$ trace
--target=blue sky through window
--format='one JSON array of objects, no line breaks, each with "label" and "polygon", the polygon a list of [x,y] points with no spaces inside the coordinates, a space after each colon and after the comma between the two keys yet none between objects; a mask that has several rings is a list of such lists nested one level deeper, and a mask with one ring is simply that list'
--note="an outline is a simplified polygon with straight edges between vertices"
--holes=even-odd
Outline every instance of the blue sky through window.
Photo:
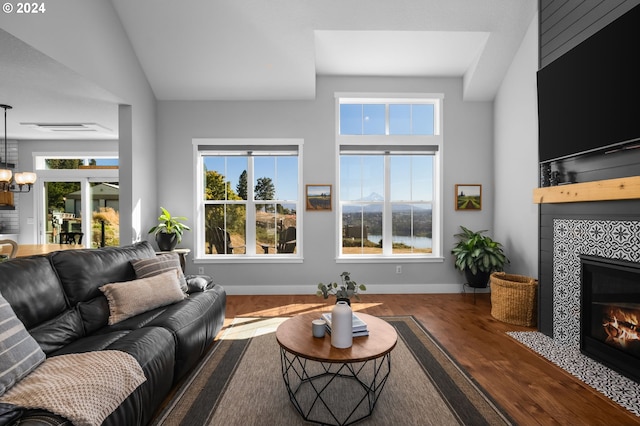
[{"label": "blue sky through window", "polygon": [[414,156],[391,156],[391,162],[390,181],[391,201],[428,201],[432,200],[433,180],[433,156],[420,155]]},{"label": "blue sky through window", "polygon": [[[258,156],[254,158],[254,176],[256,180],[263,177],[267,177],[271,178],[276,189],[276,199],[285,200],[297,200],[298,196],[298,160],[297,156]],[[215,171],[224,176],[226,181],[231,182],[231,188],[236,191],[239,179],[243,171],[248,170],[248,157],[244,156],[204,156],[204,166],[207,171]]]},{"label": "blue sky through window", "polygon": [[97,158],[96,161],[96,165],[99,166],[118,166],[120,161],[116,158]]},{"label": "blue sky through window", "polygon": [[375,156],[345,155],[340,157],[340,197],[342,201],[349,201],[372,200],[372,198],[378,198],[384,196],[384,157],[379,155]]},{"label": "blue sky through window", "polygon": [[[340,135],[387,135],[385,104],[346,104],[340,104]],[[434,104],[389,104],[389,135],[434,135]]]}]

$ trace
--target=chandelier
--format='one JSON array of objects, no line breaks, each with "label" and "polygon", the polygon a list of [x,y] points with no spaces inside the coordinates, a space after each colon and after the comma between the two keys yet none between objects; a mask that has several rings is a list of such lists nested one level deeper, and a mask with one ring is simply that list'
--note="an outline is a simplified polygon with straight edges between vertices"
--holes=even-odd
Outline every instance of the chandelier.
[{"label": "chandelier", "polygon": [[[15,176],[9,169],[7,143],[7,110],[13,108],[8,105],[0,104],[0,108],[4,108],[4,161],[4,169],[0,169],[0,192],[29,192],[35,182],[37,177],[35,173],[29,172],[15,173]],[[11,165],[12,169],[15,166]]]}]

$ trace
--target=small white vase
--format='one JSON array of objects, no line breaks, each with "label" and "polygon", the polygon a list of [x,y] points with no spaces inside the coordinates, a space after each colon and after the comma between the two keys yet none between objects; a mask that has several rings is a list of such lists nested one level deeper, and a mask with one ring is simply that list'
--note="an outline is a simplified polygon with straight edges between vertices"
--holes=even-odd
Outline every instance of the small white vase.
[{"label": "small white vase", "polygon": [[331,345],[337,348],[348,348],[352,346],[352,341],[353,337],[352,330],[352,310],[348,303],[343,301],[341,301],[336,303],[332,310],[331,321]]}]

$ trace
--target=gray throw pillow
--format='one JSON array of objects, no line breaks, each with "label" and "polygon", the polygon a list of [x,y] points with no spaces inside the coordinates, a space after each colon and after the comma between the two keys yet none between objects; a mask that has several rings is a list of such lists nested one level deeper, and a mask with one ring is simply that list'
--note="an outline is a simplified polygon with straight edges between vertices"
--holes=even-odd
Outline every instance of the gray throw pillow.
[{"label": "gray throw pillow", "polygon": [[24,325],[17,317],[11,306],[1,294],[0,297],[0,395],[2,395],[10,388],[31,372],[45,360],[46,356],[34,338],[29,334]]},{"label": "gray throw pillow", "polygon": [[203,275],[188,275],[185,276],[189,290],[188,293],[202,292],[206,290],[212,286],[213,278],[209,276]]},{"label": "gray throw pillow", "polygon": [[184,293],[188,293],[188,288],[186,280],[180,264],[179,254],[175,253],[167,253],[165,254],[158,255],[154,258],[137,259],[130,262],[135,270],[136,276],[137,279],[146,278],[166,272],[177,268],[180,287]]}]

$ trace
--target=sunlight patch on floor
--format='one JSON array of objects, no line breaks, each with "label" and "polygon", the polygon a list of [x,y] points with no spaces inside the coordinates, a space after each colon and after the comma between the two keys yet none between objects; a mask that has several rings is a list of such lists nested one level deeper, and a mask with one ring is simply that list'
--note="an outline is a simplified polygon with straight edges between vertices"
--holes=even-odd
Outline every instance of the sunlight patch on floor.
[{"label": "sunlight patch on floor", "polygon": [[221,340],[233,340],[246,339],[262,335],[274,333],[279,325],[288,318],[284,317],[261,318],[249,317],[240,317],[235,319],[230,326],[221,337]]}]

